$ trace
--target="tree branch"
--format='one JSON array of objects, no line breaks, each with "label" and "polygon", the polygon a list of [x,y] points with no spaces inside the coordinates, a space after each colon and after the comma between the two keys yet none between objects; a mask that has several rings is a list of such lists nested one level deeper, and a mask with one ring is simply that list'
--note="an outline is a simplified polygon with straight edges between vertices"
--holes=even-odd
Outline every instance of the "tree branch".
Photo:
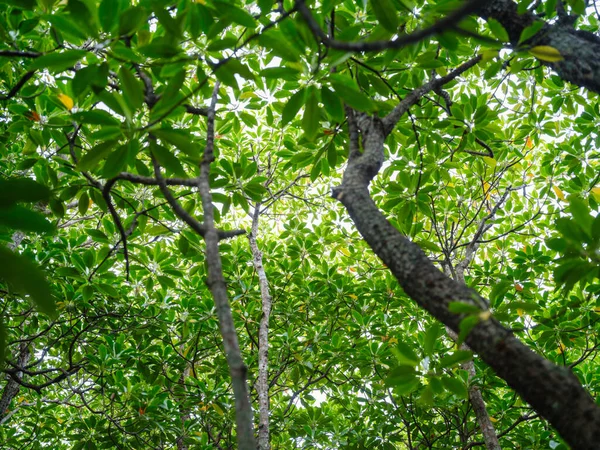
[{"label": "tree branch", "polygon": [[253,426],[253,413],[250,401],[246,379],[247,370],[242,357],[228,296],[226,284],[223,275],[221,259],[218,246],[219,236],[214,224],[214,214],[209,180],[211,163],[214,159],[214,127],[216,103],[220,84],[216,82],[207,116],[207,141],[202,161],[200,167],[200,175],[198,179],[198,187],[202,200],[204,214],[205,228],[204,238],[206,245],[206,258],[208,269],[207,283],[215,302],[219,325],[231,378],[235,401],[238,449],[243,450],[256,450]]},{"label": "tree branch", "polygon": [[379,51],[387,49],[397,49],[410,44],[416,43],[426,38],[443,32],[455,27],[460,20],[473,13],[475,13],[480,6],[485,3],[485,0],[472,0],[468,1],[461,7],[454,12],[448,15],[431,26],[406,35],[402,35],[390,41],[353,42],[339,41],[331,38],[322,30],[303,0],[296,0],[295,7],[300,13],[308,25],[313,35],[326,46],[333,49],[354,52],[368,52]]}]

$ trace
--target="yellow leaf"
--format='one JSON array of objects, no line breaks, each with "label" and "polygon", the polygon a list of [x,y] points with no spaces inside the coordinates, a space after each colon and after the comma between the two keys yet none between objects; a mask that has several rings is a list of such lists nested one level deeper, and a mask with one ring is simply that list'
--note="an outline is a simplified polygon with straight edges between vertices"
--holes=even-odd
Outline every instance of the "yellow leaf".
[{"label": "yellow leaf", "polygon": [[594,198],[594,199],[596,202],[600,202],[600,186],[599,186],[591,189],[591,193]]},{"label": "yellow leaf", "polygon": [[524,312],[522,309],[518,308],[517,311],[518,316],[521,317],[523,316]]},{"label": "yellow leaf", "polygon": [[554,184],[552,187],[556,195],[560,200],[565,201],[565,196],[562,190],[556,186]]},{"label": "yellow leaf", "polygon": [[528,149],[532,149],[534,146],[534,145],[530,136],[529,135],[526,139],[526,146]]},{"label": "yellow leaf", "polygon": [[349,253],[348,249],[344,248],[340,248],[340,250],[344,255],[349,256],[350,256],[350,251]]},{"label": "yellow leaf", "polygon": [[492,315],[490,311],[481,311],[483,312],[479,313],[479,319],[483,321],[488,320],[491,316]]},{"label": "yellow leaf", "polygon": [[195,3],[199,3],[203,5],[205,5],[206,4],[205,0],[195,0]]},{"label": "yellow leaf", "polygon": [[558,352],[562,354],[566,348],[566,346],[561,342],[558,347]]},{"label": "yellow leaf", "polygon": [[489,194],[491,186],[487,181],[483,181],[483,185],[485,197],[486,201],[490,199],[490,194]]},{"label": "yellow leaf", "polygon": [[490,416],[489,418],[491,422],[496,423],[498,420],[493,417]]},{"label": "yellow leaf", "polygon": [[556,48],[549,46],[536,46],[529,49],[529,53],[535,57],[543,61],[553,62],[562,61],[564,58]]},{"label": "yellow leaf", "polygon": [[351,299],[357,300],[358,297],[354,294],[348,294],[348,297],[353,298]]},{"label": "yellow leaf", "polygon": [[488,49],[481,52],[482,59],[480,60],[484,63],[489,61],[495,58],[499,55],[499,51],[497,50]]},{"label": "yellow leaf", "polygon": [[71,110],[73,108],[74,104],[73,100],[68,96],[64,94],[59,94],[58,96],[58,100],[69,110]]},{"label": "yellow leaf", "polygon": [[398,343],[398,339],[394,337],[393,337],[389,339],[389,343],[395,344]]}]

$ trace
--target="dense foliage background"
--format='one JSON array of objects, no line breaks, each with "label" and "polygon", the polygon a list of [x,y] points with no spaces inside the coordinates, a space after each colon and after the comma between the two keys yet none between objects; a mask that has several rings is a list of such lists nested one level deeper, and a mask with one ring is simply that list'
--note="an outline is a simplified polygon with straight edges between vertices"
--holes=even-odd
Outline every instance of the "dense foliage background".
[{"label": "dense foliage background", "polygon": [[[351,142],[344,107],[382,117],[424,84],[475,58],[472,67],[415,99],[385,142],[386,163],[369,187],[373,199],[393,225],[421,247],[441,270],[489,298],[492,315],[538,354],[559,365],[570,367],[590,395],[598,396],[600,192],[598,72],[591,60],[590,73],[580,84],[558,67],[584,57],[584,50],[568,55],[555,43],[534,43],[555,24],[597,33],[599,16],[595,2],[550,0],[518,2],[518,12],[537,15],[518,35],[487,14],[474,14],[477,1],[454,24],[434,27],[464,4],[446,0],[325,1],[167,0],[0,0],[0,303],[6,359],[1,367],[0,440],[4,448],[237,448],[232,383],[211,291],[203,237],[180,219],[158,184],[153,160],[185,213],[201,222],[206,218],[197,187],[206,144],[212,148],[211,111],[215,112],[214,153],[209,177],[216,226],[222,230],[246,230],[220,242],[222,268],[247,377],[257,433],[259,404],[269,406],[266,447],[301,448],[467,449],[485,446],[471,396],[479,391],[501,447],[526,449],[567,448],[555,430],[483,363],[449,337],[444,327],[410,299],[359,235],[342,204],[331,198],[331,187],[341,184]],[[434,30],[412,41],[366,52],[335,48],[335,42],[383,42],[433,26]],[[308,8],[327,39],[316,38],[298,6]],[[259,350],[265,343],[268,331],[268,367],[259,365]],[[455,307],[457,312],[483,321],[478,309]]]}]

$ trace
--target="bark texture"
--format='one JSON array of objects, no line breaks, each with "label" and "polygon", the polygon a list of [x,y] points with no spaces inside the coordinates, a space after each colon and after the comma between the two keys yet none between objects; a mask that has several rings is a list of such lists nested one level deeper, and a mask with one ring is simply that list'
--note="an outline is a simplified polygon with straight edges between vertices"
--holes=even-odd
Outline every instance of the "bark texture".
[{"label": "bark texture", "polygon": [[[15,375],[15,379],[7,375],[7,383],[3,390],[2,395],[0,398],[0,425],[9,418],[9,408],[12,401],[19,392],[21,386],[17,380],[22,380],[23,376],[23,372],[18,371]],[[21,342],[19,348],[19,354],[17,360],[18,367],[23,368],[28,364],[31,354],[31,349],[28,342]]]},{"label": "bark texture", "polygon": [[270,293],[268,280],[263,265],[263,256],[258,246],[257,238],[261,204],[259,202],[255,208],[252,224],[251,232],[248,237],[253,258],[253,264],[259,280],[259,284],[261,295],[262,313],[259,328],[258,371],[258,376],[256,388],[258,393],[259,413],[258,442],[258,448],[261,450],[270,450],[269,417],[269,390],[268,373],[269,331],[269,323],[271,310],[272,298]]},{"label": "bark texture", "polygon": [[[561,14],[558,20],[552,24],[548,23],[532,38],[521,45],[534,46],[550,46],[556,48],[563,57],[563,61],[555,62],[539,61],[545,65],[551,67],[562,79],[600,94],[600,36],[587,31],[574,29],[573,24],[576,18]],[[522,31],[539,19],[531,12],[517,14],[517,3],[511,0],[495,0],[484,4],[478,9],[478,15],[485,19],[492,18],[500,22],[507,32],[512,45],[517,46]]]},{"label": "bark texture", "polygon": [[214,159],[214,126],[215,108],[219,86],[218,82],[215,86],[208,114],[207,141],[198,179],[198,189],[201,195],[204,217],[204,224],[208,228],[204,238],[206,245],[206,258],[208,269],[207,284],[213,296],[231,378],[235,402],[237,441],[239,450],[256,450],[253,426],[253,414],[249,397],[247,382],[247,368],[242,357],[228,296],[226,283],[223,275],[222,264],[219,248],[219,234],[214,222],[214,212],[209,180],[211,163]]},{"label": "bark texture", "polygon": [[[488,302],[476,292],[463,284],[456,282],[439,271],[421,249],[392,226],[371,199],[368,189],[368,184],[378,171],[384,159],[385,121],[374,117],[362,117],[359,123],[363,141],[363,153],[351,157],[344,175],[342,185],[333,190],[333,197],[339,200],[346,208],[357,228],[367,243],[394,275],[403,289],[416,303],[454,331],[458,332],[460,323],[464,316],[449,311],[450,302],[464,302],[486,310]],[[466,342],[486,363],[550,423],[574,449],[590,450],[597,449],[600,441],[600,409],[570,370],[556,365],[538,355],[523,344],[508,330],[491,316],[480,321],[468,335]]]},{"label": "bark texture", "polygon": [[[485,445],[487,450],[501,450],[497,434],[486,407],[481,391],[477,385],[470,382],[468,390],[469,400],[471,404],[481,431]],[[464,276],[464,271],[474,256],[474,250],[477,248],[476,239],[467,248],[467,256],[456,266],[454,279],[460,283],[465,285]],[[460,364],[461,368],[467,371],[471,380],[476,377],[476,371],[473,359]],[[451,339],[457,342],[458,338],[456,333],[447,327],[446,330]],[[460,350],[470,350],[470,348],[463,343]],[[451,272],[448,267],[444,274],[451,278]]]}]

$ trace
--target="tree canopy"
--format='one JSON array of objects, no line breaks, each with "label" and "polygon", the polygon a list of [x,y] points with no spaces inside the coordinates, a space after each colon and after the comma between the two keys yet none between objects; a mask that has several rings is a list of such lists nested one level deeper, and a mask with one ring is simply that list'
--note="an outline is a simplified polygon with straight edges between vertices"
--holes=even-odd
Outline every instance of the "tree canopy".
[{"label": "tree canopy", "polygon": [[332,448],[433,449],[459,448],[594,449],[600,441],[599,368],[600,294],[600,63],[599,10],[594,0],[258,0],[0,0],[0,373],[0,438],[5,448],[242,449]]}]

